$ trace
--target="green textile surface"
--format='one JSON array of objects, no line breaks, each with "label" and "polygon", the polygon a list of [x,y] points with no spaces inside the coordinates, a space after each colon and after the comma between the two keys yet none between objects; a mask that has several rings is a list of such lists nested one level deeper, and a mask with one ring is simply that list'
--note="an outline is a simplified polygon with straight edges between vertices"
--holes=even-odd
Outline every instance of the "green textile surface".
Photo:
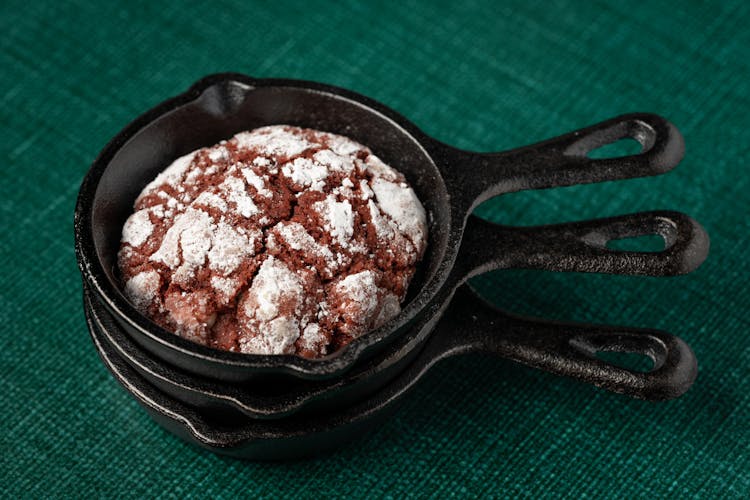
[{"label": "green textile surface", "polygon": [[[750,348],[747,281],[748,191],[750,56],[750,3],[739,1],[713,2],[465,2],[259,3],[235,1],[188,3],[4,1],[0,7],[0,134],[2,235],[0,246],[3,347],[0,351],[0,491],[9,497],[194,495],[215,497],[300,495],[383,496],[428,495],[750,497]],[[233,70],[257,76],[308,79],[346,87],[385,103],[437,138],[468,150],[493,151],[524,145],[627,112],[646,111],[665,115],[680,128],[688,144],[685,159],[674,172],[660,177],[510,195],[484,203],[477,212],[492,221],[524,225],[567,221],[654,209],[686,211],[706,226],[713,244],[708,261],[691,276],[665,279],[519,271],[490,273],[474,281],[487,297],[508,310],[542,317],[659,328],[681,335],[693,348],[701,365],[696,385],[682,398],[661,404],[636,401],[487,356],[450,359],[432,370],[389,423],[327,457],[291,463],[258,464],[221,458],[181,442],[158,427],[106,371],[94,351],[83,319],[80,280],[73,253],[72,214],[80,181],[101,147],[131,119],[204,75]]]}]

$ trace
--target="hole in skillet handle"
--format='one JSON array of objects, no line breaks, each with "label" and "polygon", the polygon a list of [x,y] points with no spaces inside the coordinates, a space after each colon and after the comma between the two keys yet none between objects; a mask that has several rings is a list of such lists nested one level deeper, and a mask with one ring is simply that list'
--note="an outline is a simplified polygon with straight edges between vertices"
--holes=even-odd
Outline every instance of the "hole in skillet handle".
[{"label": "hole in skillet handle", "polygon": [[642,353],[622,351],[605,351],[596,352],[597,358],[609,364],[632,371],[646,373],[653,370],[655,364],[653,359]]},{"label": "hole in skillet handle", "polygon": [[660,235],[654,235],[649,234],[645,235],[611,239],[606,244],[607,249],[620,251],[646,253],[654,253],[662,251],[666,248],[666,240]]},{"label": "hole in skillet handle", "polygon": [[680,338],[659,330],[552,322],[509,317],[505,322],[509,331],[498,335],[505,340],[491,342],[492,350],[504,357],[555,374],[577,379],[609,391],[627,395],[634,398],[655,401],[673,399],[687,391],[697,377],[697,364],[691,348]]},{"label": "hole in skillet handle", "polygon": [[592,326],[586,330],[582,330],[569,339],[569,345],[583,354],[613,367],[633,372],[645,374],[651,373],[662,367],[670,356],[668,344],[672,343],[670,338],[666,338],[659,332],[653,330],[623,329],[619,332],[615,331],[605,333],[594,331]]},{"label": "hole in skillet handle", "polygon": [[588,152],[586,156],[590,159],[607,159],[620,158],[635,155],[643,152],[645,146],[635,139],[630,137],[626,137],[609,143],[592,150]]},{"label": "hole in skillet handle", "polygon": [[586,157],[592,159],[612,159],[644,154],[650,151],[656,143],[657,135],[656,130],[644,121],[635,119],[616,122],[607,127],[602,128],[585,135],[579,140],[573,143],[565,150],[564,155]]},{"label": "hole in skillet handle", "polygon": [[590,223],[580,223],[582,228],[589,224],[591,230],[579,236],[581,242],[588,246],[590,251],[597,252],[617,260],[622,267],[620,271],[613,269],[608,272],[662,276],[685,274],[697,268],[706,258],[709,244],[707,235],[701,226],[691,218],[678,212],[666,211],[656,211],[633,214]]}]

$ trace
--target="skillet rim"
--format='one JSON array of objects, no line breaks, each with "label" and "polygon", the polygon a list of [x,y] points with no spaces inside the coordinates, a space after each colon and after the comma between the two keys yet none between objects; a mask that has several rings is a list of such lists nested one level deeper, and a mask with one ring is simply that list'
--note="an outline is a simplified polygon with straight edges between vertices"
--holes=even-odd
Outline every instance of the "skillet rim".
[{"label": "skillet rim", "polygon": [[387,344],[423,313],[431,301],[446,284],[458,253],[465,219],[468,214],[460,213],[455,203],[448,202],[444,243],[434,256],[436,264],[432,276],[427,276],[421,288],[395,318],[379,328],[365,334],[338,351],[322,358],[308,359],[293,355],[266,355],[237,353],[216,349],[187,340],[157,325],[133,307],[120,290],[109,278],[99,257],[93,226],[93,204],[100,181],[113,159],[124,146],[148,125],[176,110],[201,98],[208,90],[221,85],[237,84],[246,87],[246,93],[258,88],[289,88],[326,94],[333,98],[346,100],[372,114],[379,115],[420,149],[440,181],[442,190],[449,201],[453,200],[449,187],[450,178],[441,166],[445,163],[435,160],[448,149],[439,141],[429,136],[404,117],[385,105],[348,89],[306,80],[271,78],[255,78],[239,73],[227,72],[208,75],[195,82],[184,92],[163,101],[131,121],[110,140],[96,157],[81,183],[75,209],[74,224],[76,257],[83,278],[116,318],[129,324],[128,333],[135,331],[180,356],[186,356],[198,363],[209,363],[233,370],[255,370],[259,374],[286,374],[309,379],[328,378],[342,373],[353,366],[367,353]]}]

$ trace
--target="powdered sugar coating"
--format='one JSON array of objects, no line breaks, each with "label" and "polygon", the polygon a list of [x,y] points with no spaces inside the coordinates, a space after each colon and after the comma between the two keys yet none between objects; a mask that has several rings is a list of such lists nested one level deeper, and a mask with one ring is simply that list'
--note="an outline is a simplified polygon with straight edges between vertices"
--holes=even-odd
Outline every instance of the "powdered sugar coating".
[{"label": "powdered sugar coating", "polygon": [[226,141],[178,158],[141,192],[135,204],[135,213],[125,222],[118,259],[126,295],[136,307],[164,327],[184,337],[217,348],[252,354],[295,354],[311,358],[326,355],[398,314],[409,283],[427,244],[426,212],[402,175],[378,159],[369,149],[343,136],[280,125],[243,132]]},{"label": "powdered sugar coating", "polygon": [[291,354],[295,352],[294,344],[300,336],[301,330],[311,319],[311,314],[314,310],[314,304],[310,303],[306,294],[303,278],[297,274],[281,261],[271,256],[264,261],[247,292],[241,297],[237,312],[238,320],[245,333],[239,340],[240,352],[263,354]]},{"label": "powdered sugar coating", "polygon": [[122,241],[132,246],[141,246],[151,234],[153,230],[153,225],[150,220],[149,211],[147,210],[140,210],[131,216],[126,222],[123,228],[122,235]]},{"label": "powdered sugar coating", "polygon": [[136,307],[141,308],[147,308],[149,304],[155,300],[160,286],[160,277],[158,273],[152,270],[138,273],[129,278],[125,284],[125,293],[134,300]]}]

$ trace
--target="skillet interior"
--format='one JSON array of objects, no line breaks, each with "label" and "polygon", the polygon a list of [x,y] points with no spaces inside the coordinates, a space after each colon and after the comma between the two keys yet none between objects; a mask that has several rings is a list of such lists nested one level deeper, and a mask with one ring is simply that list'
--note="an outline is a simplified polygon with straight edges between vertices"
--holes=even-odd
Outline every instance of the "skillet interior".
[{"label": "skillet interior", "polygon": [[[239,76],[229,78],[219,75],[200,82],[185,94],[148,112],[116,136],[96,161],[82,187],[77,213],[76,230],[80,230],[78,217],[88,218],[92,248],[79,241],[79,253],[87,254],[93,265],[82,265],[85,276],[135,341],[158,356],[185,369],[204,375],[229,380],[245,380],[248,376],[248,367],[260,373],[284,372],[311,378],[331,376],[352,365],[363,346],[369,346],[369,352],[375,352],[409,322],[439,286],[441,264],[456,252],[448,246],[451,223],[449,197],[439,170],[422,144],[431,142],[405,120],[383,106],[350,92],[316,84],[282,80],[254,80]],[[185,340],[159,327],[137,312],[122,295],[116,269],[116,258],[122,225],[132,210],[133,202],[144,186],[177,157],[201,147],[216,143],[238,132],[270,124],[287,124],[318,129],[347,136],[369,147],[380,157],[405,175],[427,210],[430,227],[427,252],[411,285],[401,315],[379,329],[359,339],[346,348],[322,360],[306,360],[293,356],[259,356],[218,351]]]}]

